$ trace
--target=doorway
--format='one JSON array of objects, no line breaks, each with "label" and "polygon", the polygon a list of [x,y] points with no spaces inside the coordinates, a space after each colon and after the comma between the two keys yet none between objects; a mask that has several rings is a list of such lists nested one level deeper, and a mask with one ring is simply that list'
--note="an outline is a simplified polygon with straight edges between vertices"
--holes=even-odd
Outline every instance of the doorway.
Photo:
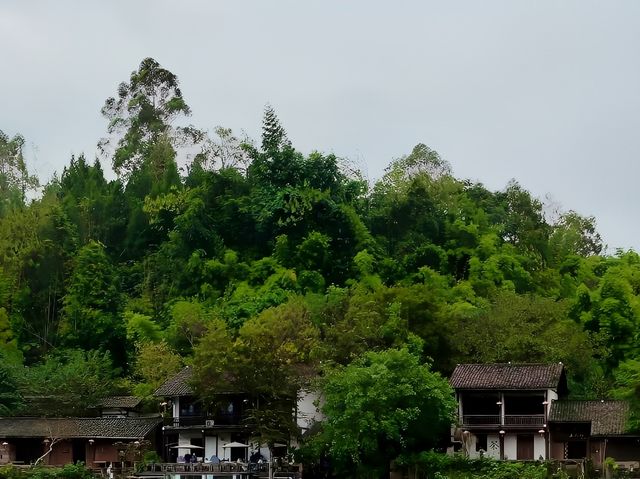
[{"label": "doorway", "polygon": [[566,459],[585,459],[587,456],[587,444],[586,440],[582,440],[578,441],[569,441],[566,446]]},{"label": "doorway", "polygon": [[534,438],[533,434],[525,434],[517,436],[517,460],[534,460]]},{"label": "doorway", "polygon": [[86,463],[86,441],[83,439],[74,439],[72,443],[72,459],[74,463],[81,462]]}]

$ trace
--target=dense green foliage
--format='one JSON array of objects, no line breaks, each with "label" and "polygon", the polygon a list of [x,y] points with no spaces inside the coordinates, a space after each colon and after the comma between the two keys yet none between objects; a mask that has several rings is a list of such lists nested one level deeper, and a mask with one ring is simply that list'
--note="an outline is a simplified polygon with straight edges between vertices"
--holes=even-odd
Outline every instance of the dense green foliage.
[{"label": "dense green foliage", "polygon": [[[493,361],[565,362],[575,397],[625,396],[640,406],[640,256],[631,250],[605,254],[593,220],[571,211],[550,217],[543,204],[515,181],[493,192],[478,183],[456,178],[450,165],[427,145],[419,144],[406,156],[393,160],[381,179],[370,185],[340,157],[315,151],[307,155],[295,149],[272,107],[266,107],[261,143],[238,139],[230,130],[218,127],[213,134],[178,123],[191,113],[175,75],[147,58],[104,104],[108,136],[101,144],[105,157],[119,177],[109,181],[100,162],[77,156],[34,197],[37,180],[27,169],[22,154],[23,137],[0,134],[0,351],[6,359],[1,369],[0,410],[19,414],[44,395],[50,399],[47,414],[79,413],[105,392],[129,392],[145,397],[184,364],[194,364],[197,391],[209,403],[222,388],[240,389],[263,401],[253,410],[257,434],[276,442],[274,423],[282,422],[283,403],[320,371],[330,378],[366,367],[372,352],[412,351],[403,361],[420,371],[424,364],[446,377],[457,363]],[[364,386],[349,378],[355,394]],[[337,388],[335,402],[350,392]]]},{"label": "dense green foliage", "polygon": [[406,455],[396,462],[396,467],[410,467],[416,478],[453,479],[567,479],[571,477],[556,464],[536,462],[511,462],[488,459],[469,459],[460,455],[451,456],[429,452],[424,452],[413,455]]},{"label": "dense green foliage", "polygon": [[327,418],[322,431],[313,441],[321,447],[326,444],[326,454],[332,459],[336,472],[343,476],[354,470],[364,477],[370,471],[384,471],[395,458],[402,454],[414,453],[437,446],[443,435],[450,429],[456,409],[456,404],[447,381],[438,375],[431,372],[427,366],[420,364],[420,359],[405,349],[391,349],[379,352],[371,352],[347,366],[329,373],[323,381],[323,412]]},{"label": "dense green foliage", "polygon": [[31,468],[27,469],[23,468],[17,468],[11,465],[0,467],[0,479],[93,479],[96,477],[92,471],[87,469],[82,463],[70,464],[60,468],[40,467]]}]

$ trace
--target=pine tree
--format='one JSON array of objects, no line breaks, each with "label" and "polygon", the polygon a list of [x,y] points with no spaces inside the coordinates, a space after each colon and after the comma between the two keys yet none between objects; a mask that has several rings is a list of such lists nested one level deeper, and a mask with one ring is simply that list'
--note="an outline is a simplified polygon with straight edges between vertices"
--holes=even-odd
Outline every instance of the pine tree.
[{"label": "pine tree", "polygon": [[263,120],[262,145],[263,151],[267,152],[275,150],[279,150],[286,146],[291,146],[290,142],[287,137],[286,133],[279,120],[272,106],[270,105],[266,105]]}]

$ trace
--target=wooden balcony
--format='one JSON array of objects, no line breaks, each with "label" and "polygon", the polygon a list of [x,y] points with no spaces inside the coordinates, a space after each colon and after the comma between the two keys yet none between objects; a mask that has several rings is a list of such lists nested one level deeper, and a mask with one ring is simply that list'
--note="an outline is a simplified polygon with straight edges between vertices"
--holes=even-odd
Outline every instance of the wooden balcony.
[{"label": "wooden balcony", "polygon": [[545,417],[544,413],[539,415],[504,415],[504,421],[503,426],[508,427],[540,427],[544,426],[545,422]]},{"label": "wooden balcony", "polygon": [[476,427],[493,427],[493,428],[501,426],[501,415],[463,415],[463,426],[471,428]]},{"label": "wooden balcony", "polygon": [[545,414],[533,415],[504,415],[504,417],[497,415],[464,415],[462,426],[468,428],[483,428],[487,429],[496,428],[538,428],[544,426],[545,422]]},{"label": "wooden balcony", "polygon": [[232,414],[218,414],[216,415],[201,415],[195,416],[185,415],[178,417],[170,417],[164,419],[164,426],[179,428],[190,427],[199,427],[203,428],[207,427],[230,426],[240,426],[244,423],[244,419],[242,415]]}]

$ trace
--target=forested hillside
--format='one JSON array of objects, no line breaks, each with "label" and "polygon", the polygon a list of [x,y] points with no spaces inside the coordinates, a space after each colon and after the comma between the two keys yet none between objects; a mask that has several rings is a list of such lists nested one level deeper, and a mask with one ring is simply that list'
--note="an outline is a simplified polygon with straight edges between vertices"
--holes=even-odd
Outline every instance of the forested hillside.
[{"label": "forested hillside", "polygon": [[211,370],[234,370],[233,378],[249,390],[264,392],[275,385],[296,387],[302,378],[355,362],[365,351],[408,350],[445,376],[460,362],[565,362],[575,398],[634,397],[640,384],[640,257],[634,251],[605,255],[593,219],[569,210],[549,218],[541,202],[515,181],[494,192],[475,182],[456,178],[451,165],[423,143],[390,163],[383,178],[370,185],[349,163],[332,154],[299,152],[271,107],[265,108],[262,138],[252,142],[220,127],[207,134],[208,125],[186,126],[191,109],[179,88],[177,77],[149,58],[104,102],[105,138],[100,141],[103,162],[117,172],[117,180],[107,180],[99,160],[74,157],[59,175],[42,186],[23,161],[23,137],[0,134],[0,352],[0,414],[77,414],[106,393],[130,393],[148,398],[162,381],[185,364],[195,364],[200,394],[206,398]]}]

